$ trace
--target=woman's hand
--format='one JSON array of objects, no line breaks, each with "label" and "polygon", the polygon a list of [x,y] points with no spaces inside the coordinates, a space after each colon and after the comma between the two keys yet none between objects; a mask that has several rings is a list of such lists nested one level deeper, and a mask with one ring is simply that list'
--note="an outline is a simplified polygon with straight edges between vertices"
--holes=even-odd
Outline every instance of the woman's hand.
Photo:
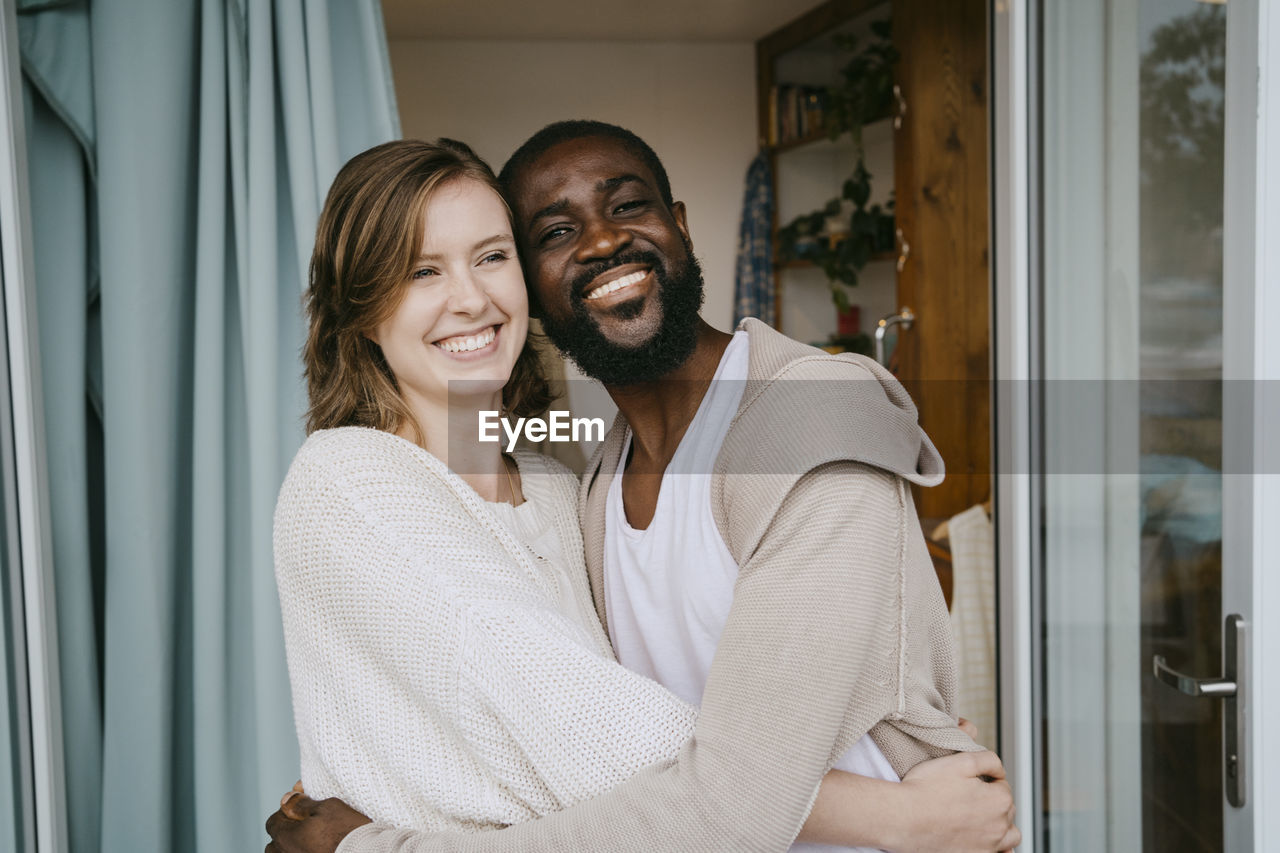
[{"label": "woman's hand", "polygon": [[898,816],[906,816],[902,837],[889,845],[896,853],[962,853],[1012,850],[1021,842],[1021,833],[1014,824],[1015,809],[1012,795],[1000,758],[990,751],[960,753],[921,763],[905,775],[900,786],[905,802]]}]

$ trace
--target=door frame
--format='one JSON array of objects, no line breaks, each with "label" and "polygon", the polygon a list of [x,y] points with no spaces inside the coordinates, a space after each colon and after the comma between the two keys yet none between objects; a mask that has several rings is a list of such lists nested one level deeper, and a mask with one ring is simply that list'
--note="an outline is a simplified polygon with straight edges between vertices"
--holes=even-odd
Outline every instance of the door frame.
[{"label": "door frame", "polygon": [[1280,535],[1274,520],[1280,518],[1280,451],[1266,425],[1280,422],[1280,343],[1273,338],[1280,321],[1280,250],[1273,236],[1280,232],[1280,41],[1280,10],[1266,0],[1231,0],[1227,17],[1227,47],[1224,230],[1224,282],[1239,282],[1237,287],[1224,289],[1224,380],[1248,383],[1250,408],[1224,414],[1224,470],[1252,472],[1223,477],[1223,614],[1240,613],[1247,619],[1249,644],[1245,690],[1247,783],[1245,807],[1225,811],[1224,828],[1226,850],[1266,850],[1280,847],[1280,817],[1275,810],[1254,806],[1280,801],[1280,736],[1254,721],[1280,719],[1280,673],[1263,663],[1280,655],[1280,627],[1271,616],[1280,611]]},{"label": "door frame", "polygon": [[1031,60],[1032,4],[1026,0],[993,0],[990,13],[991,171],[992,376],[992,425],[997,573],[997,660],[1000,728],[999,747],[1014,794],[1024,850],[1035,850],[1041,820],[1035,802],[1037,768],[1043,767],[1034,725],[1042,699],[1034,678],[1034,663],[1040,653],[1038,596],[1031,564],[1039,533],[1037,492],[1030,438],[1036,423],[1030,378],[1038,372],[1040,359],[1033,338],[1038,305],[1031,283],[1033,239],[1031,184],[1037,166],[1038,136],[1031,108],[1036,72]]},{"label": "door frame", "polygon": [[[1280,810],[1252,807],[1257,803],[1280,801],[1280,734],[1252,721],[1280,719],[1280,670],[1263,662],[1280,658],[1280,624],[1261,615],[1280,613],[1280,512],[1280,445],[1269,439],[1266,424],[1280,423],[1280,342],[1272,334],[1280,325],[1280,242],[1266,237],[1280,233],[1280,10],[1263,0],[1231,0],[1228,13],[1224,281],[1241,282],[1224,301],[1224,376],[1248,383],[1252,405],[1224,426],[1225,470],[1255,473],[1224,476],[1223,609],[1247,618],[1249,679],[1245,688],[1247,801],[1241,810],[1224,806],[1224,847],[1232,852],[1280,848]],[[991,118],[993,419],[998,565],[998,649],[1000,680],[1000,746],[1014,791],[1026,851],[1041,848],[1040,776],[1044,767],[1039,725],[1043,710],[1040,582],[1043,536],[1041,453],[1032,437],[1042,435],[1036,377],[1040,377],[1040,169],[1038,0],[991,0]]]}]

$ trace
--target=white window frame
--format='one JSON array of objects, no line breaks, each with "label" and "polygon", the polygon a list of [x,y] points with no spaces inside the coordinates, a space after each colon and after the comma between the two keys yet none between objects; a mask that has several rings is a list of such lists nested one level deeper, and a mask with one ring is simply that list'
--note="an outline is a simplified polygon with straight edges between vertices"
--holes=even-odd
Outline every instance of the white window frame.
[{"label": "white window frame", "polygon": [[1224,436],[1224,447],[1251,451],[1253,475],[1224,477],[1224,541],[1223,611],[1242,613],[1248,621],[1249,647],[1244,698],[1249,727],[1245,751],[1249,765],[1246,808],[1228,813],[1224,825],[1227,851],[1280,849],[1280,755],[1280,739],[1272,722],[1280,718],[1280,628],[1275,617],[1280,611],[1280,453],[1276,437],[1280,414],[1280,280],[1280,46],[1280,10],[1272,0],[1231,0],[1227,8],[1227,90],[1224,221],[1224,281],[1251,283],[1251,288],[1224,291],[1224,378],[1254,381],[1254,411],[1238,435]]},{"label": "white window frame", "polygon": [[1000,750],[1014,793],[1025,849],[1033,849],[1039,822],[1038,809],[1033,808],[1037,761],[1033,724],[1038,717],[1033,686],[1033,660],[1039,651],[1033,630],[1038,618],[1030,568],[1033,543],[1033,468],[1030,442],[1033,408],[1029,393],[1033,371],[1032,323],[1030,190],[1032,139],[1028,37],[1031,29],[1025,0],[995,0],[991,13],[992,171],[991,208],[993,297],[992,301],[993,359],[993,458],[995,462],[995,513],[997,528],[999,674]]}]

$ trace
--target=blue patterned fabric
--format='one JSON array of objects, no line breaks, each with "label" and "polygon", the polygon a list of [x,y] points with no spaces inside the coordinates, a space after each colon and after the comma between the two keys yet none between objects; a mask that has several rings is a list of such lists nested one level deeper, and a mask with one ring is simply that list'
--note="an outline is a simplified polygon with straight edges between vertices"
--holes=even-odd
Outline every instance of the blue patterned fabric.
[{"label": "blue patterned fabric", "polygon": [[773,186],[769,158],[763,150],[752,162],[747,172],[735,274],[735,326],[745,317],[755,317],[770,325],[775,324],[772,230],[774,206]]}]

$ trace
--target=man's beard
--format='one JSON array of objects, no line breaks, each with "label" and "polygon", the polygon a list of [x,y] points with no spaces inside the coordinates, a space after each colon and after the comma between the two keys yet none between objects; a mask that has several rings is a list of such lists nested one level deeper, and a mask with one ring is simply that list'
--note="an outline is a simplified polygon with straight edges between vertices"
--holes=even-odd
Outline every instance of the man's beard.
[{"label": "man's beard", "polygon": [[[702,304],[704,285],[701,267],[691,251],[687,251],[683,265],[674,271],[668,269],[658,255],[644,251],[627,252],[593,266],[575,281],[570,289],[573,316],[563,321],[547,317],[542,318],[543,330],[562,353],[574,361],[583,373],[607,385],[620,386],[660,379],[685,363],[695,349],[699,327],[698,312]],[[648,265],[655,278],[661,310],[660,327],[652,338],[634,347],[620,345],[606,338],[580,295],[587,285],[606,270],[628,264]],[[623,303],[612,311],[616,315],[628,320],[642,310],[643,302]]]}]

